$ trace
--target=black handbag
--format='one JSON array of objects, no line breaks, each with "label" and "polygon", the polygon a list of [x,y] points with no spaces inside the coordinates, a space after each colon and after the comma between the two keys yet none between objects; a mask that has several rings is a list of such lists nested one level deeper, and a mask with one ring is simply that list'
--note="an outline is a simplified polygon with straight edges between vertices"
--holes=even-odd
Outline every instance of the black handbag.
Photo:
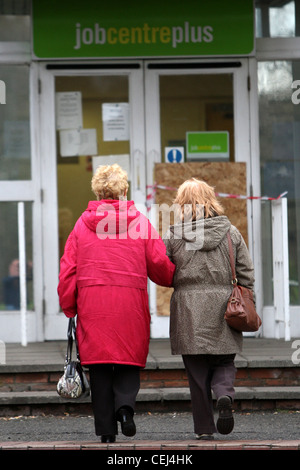
[{"label": "black handbag", "polygon": [[[87,396],[90,394],[90,386],[81,364],[80,361],[76,336],[76,327],[74,318],[70,318],[69,321],[67,334],[68,338],[67,350],[64,369],[64,373],[57,383],[57,392],[61,397],[74,399]],[[76,347],[76,353],[77,357],[76,360],[72,360],[72,350],[74,340]]]}]

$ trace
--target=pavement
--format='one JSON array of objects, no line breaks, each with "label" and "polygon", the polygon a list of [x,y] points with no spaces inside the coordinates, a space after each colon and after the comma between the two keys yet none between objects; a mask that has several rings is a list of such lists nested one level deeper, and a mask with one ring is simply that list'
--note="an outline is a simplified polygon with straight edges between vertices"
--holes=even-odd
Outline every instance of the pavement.
[{"label": "pavement", "polygon": [[[231,435],[224,436],[216,434],[214,441],[199,441],[195,439],[191,412],[179,412],[175,410],[171,412],[157,413],[150,410],[145,412],[138,412],[135,417],[138,433],[132,438],[124,437],[120,431],[115,444],[102,444],[94,432],[93,416],[83,415],[49,415],[4,417],[0,418],[0,450],[104,450],[117,452],[124,451],[139,451],[164,452],[168,451],[177,452],[201,450],[300,450],[300,410],[277,411],[234,412],[235,426]],[[25,347],[18,345],[6,345],[6,365],[0,365],[0,372],[15,370],[31,371],[35,369],[51,370],[54,364],[61,365],[65,355],[66,342],[48,342],[44,343],[32,343]],[[245,338],[243,352],[236,359],[237,367],[247,366],[252,367],[295,367],[295,341],[290,341],[255,338]],[[151,340],[147,367],[166,369],[182,367],[181,356],[171,356],[168,340]],[[299,387],[294,388],[294,393],[299,393]]]},{"label": "pavement", "polygon": [[135,418],[138,433],[133,437],[124,437],[119,428],[119,433],[114,444],[100,444],[100,438],[94,434],[94,421],[92,416],[81,415],[49,416],[23,416],[0,418],[0,450],[7,450],[96,450],[110,450],[115,451],[126,450],[175,451],[216,450],[300,450],[300,411],[271,412],[234,413],[235,425],[234,429],[230,435],[225,435],[216,434],[213,441],[199,441],[194,438],[192,414],[188,412],[156,413],[136,413]]}]

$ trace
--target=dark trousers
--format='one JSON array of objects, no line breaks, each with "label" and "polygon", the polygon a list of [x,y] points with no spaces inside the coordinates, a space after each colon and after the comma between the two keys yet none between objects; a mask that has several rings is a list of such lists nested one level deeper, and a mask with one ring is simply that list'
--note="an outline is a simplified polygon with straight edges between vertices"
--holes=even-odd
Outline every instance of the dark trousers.
[{"label": "dark trousers", "polygon": [[122,407],[127,407],[134,413],[136,397],[140,387],[140,368],[136,366],[132,366],[115,364],[93,364],[89,366],[92,405],[94,416],[96,435],[114,435],[118,434],[117,419],[117,411]]},{"label": "dark trousers", "polygon": [[212,394],[212,390],[218,400],[219,396],[227,395],[234,399],[235,392],[233,387],[236,373],[236,369],[234,365],[235,354],[229,355],[183,355],[183,359],[187,373],[190,389],[195,434],[213,433],[217,432],[214,421]]}]

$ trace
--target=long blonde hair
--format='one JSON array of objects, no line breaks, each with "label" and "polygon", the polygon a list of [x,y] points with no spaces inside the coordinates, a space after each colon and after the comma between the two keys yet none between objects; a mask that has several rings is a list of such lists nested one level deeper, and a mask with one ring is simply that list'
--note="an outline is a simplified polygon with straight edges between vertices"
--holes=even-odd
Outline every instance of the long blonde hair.
[{"label": "long blonde hair", "polygon": [[204,217],[205,218],[212,217],[225,214],[222,206],[218,201],[215,194],[214,188],[205,182],[195,178],[191,178],[183,183],[178,189],[174,204],[178,205],[180,210],[180,216],[181,220],[187,217],[192,220],[196,220]]}]

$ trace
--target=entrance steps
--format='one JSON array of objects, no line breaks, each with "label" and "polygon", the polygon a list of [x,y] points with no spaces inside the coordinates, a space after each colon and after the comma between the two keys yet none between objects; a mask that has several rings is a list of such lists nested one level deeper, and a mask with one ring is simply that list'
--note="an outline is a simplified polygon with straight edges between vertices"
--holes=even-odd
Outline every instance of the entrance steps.
[{"label": "entrance steps", "polygon": [[[60,398],[56,391],[56,384],[62,374],[66,347],[66,341],[53,341],[41,343],[32,343],[25,347],[14,344],[6,344],[6,364],[0,364],[0,416],[72,413],[91,413],[90,397],[70,401]],[[236,357],[237,374],[235,384],[236,395],[235,408],[240,411],[277,409],[300,410],[300,367],[292,361],[293,350],[292,345],[293,341],[287,342],[281,340],[253,338],[245,338],[242,354]],[[141,371],[141,388],[137,398],[137,410],[146,411],[177,411],[190,410],[190,395],[188,383],[181,356],[171,356],[169,340],[151,340],[149,354],[146,368]]]}]

